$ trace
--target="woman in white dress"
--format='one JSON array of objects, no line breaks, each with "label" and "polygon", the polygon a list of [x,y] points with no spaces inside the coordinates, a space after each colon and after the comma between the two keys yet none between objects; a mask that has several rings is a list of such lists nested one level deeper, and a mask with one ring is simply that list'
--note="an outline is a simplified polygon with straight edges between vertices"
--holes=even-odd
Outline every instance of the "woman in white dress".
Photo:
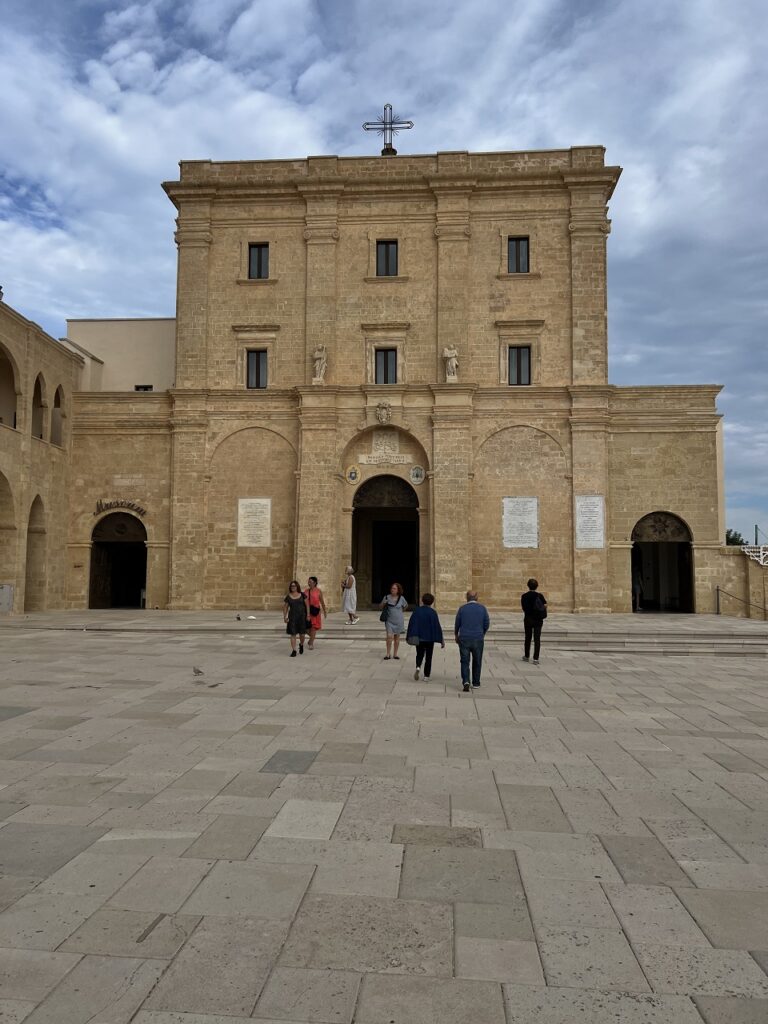
[{"label": "woman in white dress", "polygon": [[358,622],[359,618],[356,614],[357,601],[356,584],[353,567],[348,565],[345,570],[345,575],[341,583],[341,587],[343,592],[343,609],[348,615],[348,624],[354,624]]}]

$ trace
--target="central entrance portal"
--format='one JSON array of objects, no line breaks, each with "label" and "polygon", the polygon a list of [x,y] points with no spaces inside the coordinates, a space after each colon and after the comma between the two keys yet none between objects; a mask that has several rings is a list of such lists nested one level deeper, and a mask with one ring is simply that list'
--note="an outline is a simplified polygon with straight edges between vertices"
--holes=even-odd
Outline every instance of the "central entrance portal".
[{"label": "central entrance portal", "polygon": [[372,478],[360,486],[353,501],[352,560],[356,573],[361,603],[378,604],[394,582],[401,583],[408,604],[417,605],[419,596],[419,503],[415,490],[403,479],[388,474]]}]

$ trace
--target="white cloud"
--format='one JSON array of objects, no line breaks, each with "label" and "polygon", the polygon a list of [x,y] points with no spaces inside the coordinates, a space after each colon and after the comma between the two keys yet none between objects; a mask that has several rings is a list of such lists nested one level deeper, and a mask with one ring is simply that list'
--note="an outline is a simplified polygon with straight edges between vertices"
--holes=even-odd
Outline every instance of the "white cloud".
[{"label": "white cloud", "polygon": [[58,334],[65,315],[135,315],[172,312],[174,289],[173,209],[159,188],[160,181],[175,176],[179,158],[227,159],[377,152],[379,142],[359,130],[388,100],[417,127],[397,140],[401,153],[454,149],[517,149],[603,143],[609,160],[626,168],[611,204],[613,232],[609,242],[611,368],[616,383],[721,381],[740,420],[726,432],[728,488],[768,514],[764,468],[768,459],[764,408],[768,377],[764,240],[768,235],[768,209],[762,198],[768,189],[768,133],[761,100],[768,83],[768,10],[762,0],[689,0],[651,7],[628,0],[485,0],[436,4],[417,0],[167,0],[87,0],[65,5],[41,0],[36,23],[30,5],[12,4],[0,38],[0,131],[8,189],[0,191],[0,275],[8,301]]}]

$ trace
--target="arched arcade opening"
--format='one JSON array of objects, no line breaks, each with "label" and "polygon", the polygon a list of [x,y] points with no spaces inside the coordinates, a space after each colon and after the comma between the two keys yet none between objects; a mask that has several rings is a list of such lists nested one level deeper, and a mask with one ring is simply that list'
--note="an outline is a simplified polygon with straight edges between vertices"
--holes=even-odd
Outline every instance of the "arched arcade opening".
[{"label": "arched arcade opening", "polygon": [[405,479],[392,475],[377,475],[367,480],[357,489],[353,501],[352,546],[352,560],[357,575],[360,604],[378,604],[394,582],[400,582],[409,605],[417,604],[419,593],[419,501],[416,491]]},{"label": "arched arcade opening", "polygon": [[46,576],[47,538],[44,505],[38,494],[31,505],[27,533],[24,611],[37,611],[44,610],[46,606]]},{"label": "arched arcade opening", "polygon": [[694,596],[692,536],[688,526],[678,517],[662,510],[648,514],[640,519],[632,531],[632,589],[633,611],[677,612],[690,613],[694,611]]},{"label": "arched arcade opening", "polygon": [[145,606],[147,562],[147,535],[145,526],[139,519],[129,513],[115,512],[107,515],[98,522],[92,532],[89,597],[89,608],[140,608]]}]

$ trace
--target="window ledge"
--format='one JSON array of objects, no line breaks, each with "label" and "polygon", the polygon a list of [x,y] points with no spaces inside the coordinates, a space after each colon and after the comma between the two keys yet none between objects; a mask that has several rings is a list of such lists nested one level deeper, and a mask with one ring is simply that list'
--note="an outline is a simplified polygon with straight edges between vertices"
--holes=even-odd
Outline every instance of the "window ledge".
[{"label": "window ledge", "polygon": [[533,279],[540,280],[542,276],[540,272],[521,272],[519,273],[500,273],[496,275],[498,280],[527,279]]},{"label": "window ledge", "polygon": [[268,278],[237,278],[237,285],[257,285],[259,286],[272,285],[277,283],[279,279],[275,277]]},{"label": "window ledge", "polygon": [[366,276],[363,280],[367,283],[403,283],[409,281],[409,276],[397,275],[391,275],[389,276],[384,275],[380,276]]}]

